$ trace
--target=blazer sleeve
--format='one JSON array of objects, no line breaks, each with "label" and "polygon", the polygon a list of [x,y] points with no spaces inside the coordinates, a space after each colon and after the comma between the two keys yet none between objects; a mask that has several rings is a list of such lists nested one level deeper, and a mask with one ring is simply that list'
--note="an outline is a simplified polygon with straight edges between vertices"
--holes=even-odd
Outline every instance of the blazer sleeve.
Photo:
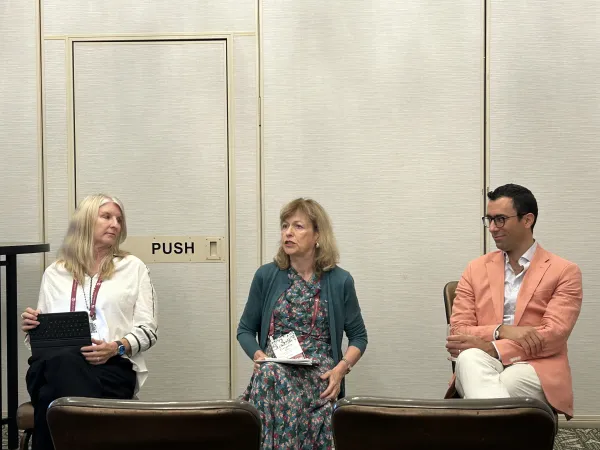
[{"label": "blazer sleeve", "polygon": [[493,341],[493,335],[496,327],[501,324],[481,325],[477,325],[478,322],[475,310],[475,294],[472,286],[471,265],[470,263],[462,275],[457,287],[455,300],[453,301],[452,313],[450,321],[452,334],[463,334],[476,336],[486,341]]},{"label": "blazer sleeve", "polygon": [[255,274],[250,289],[249,296],[239,323],[237,330],[237,339],[245,353],[252,359],[257,351],[261,349],[257,339],[257,335],[260,331],[262,318],[262,310],[264,298],[263,286],[264,282],[259,269]]},{"label": "blazer sleeve", "polygon": [[358,300],[353,279],[350,274],[344,282],[344,299],[345,311],[344,330],[348,339],[348,345],[356,347],[364,354],[368,343],[367,333]]},{"label": "blazer sleeve", "polygon": [[496,341],[497,350],[501,356],[503,364],[507,365],[515,362],[549,357],[562,351],[576,323],[581,309],[583,293],[582,288],[582,274],[577,264],[569,264],[563,271],[560,276],[556,287],[549,300],[540,325],[535,327],[542,337],[543,351],[534,358],[527,356],[521,345],[514,341],[507,339],[503,339]]}]

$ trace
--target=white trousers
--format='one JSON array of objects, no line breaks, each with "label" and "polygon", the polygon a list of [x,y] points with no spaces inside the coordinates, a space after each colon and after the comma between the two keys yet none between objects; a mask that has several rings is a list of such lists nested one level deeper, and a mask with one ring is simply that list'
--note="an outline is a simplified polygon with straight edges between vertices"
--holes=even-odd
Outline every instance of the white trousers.
[{"label": "white trousers", "polygon": [[456,387],[459,394],[466,399],[484,399],[518,397],[528,397],[537,399],[547,403],[540,381],[533,367],[526,363],[520,363],[504,367],[500,361],[481,350],[476,348],[472,348],[461,352],[458,356],[455,367]]}]

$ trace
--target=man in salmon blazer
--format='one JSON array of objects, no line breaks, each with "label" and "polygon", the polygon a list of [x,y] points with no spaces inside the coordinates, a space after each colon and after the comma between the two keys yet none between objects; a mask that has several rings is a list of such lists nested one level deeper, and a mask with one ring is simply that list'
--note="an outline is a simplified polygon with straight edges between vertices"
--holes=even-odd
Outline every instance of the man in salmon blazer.
[{"label": "man in salmon blazer", "polygon": [[534,240],[533,231],[538,215],[537,201],[529,189],[508,183],[488,193],[489,201],[484,223],[489,229],[498,249],[471,262],[464,272],[456,290],[451,319],[451,331],[446,347],[451,356],[456,357],[455,377],[451,382],[451,391],[455,388],[463,398],[487,398],[532,397],[546,402],[569,419],[573,416],[573,397],[571,372],[568,359],[567,342],[579,315],[582,302],[582,275],[577,265],[545,250]]}]

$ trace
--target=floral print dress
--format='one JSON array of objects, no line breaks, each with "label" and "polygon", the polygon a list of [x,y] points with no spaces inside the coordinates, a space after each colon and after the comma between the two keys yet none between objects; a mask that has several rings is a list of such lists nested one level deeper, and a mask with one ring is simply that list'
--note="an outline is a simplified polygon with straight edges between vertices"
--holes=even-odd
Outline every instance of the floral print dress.
[{"label": "floral print dress", "polygon": [[[319,397],[327,389],[329,381],[320,379],[321,375],[334,367],[327,313],[327,302],[320,298],[314,327],[311,332],[312,321],[315,308],[316,298],[320,290],[320,282],[315,275],[310,281],[306,281],[291,267],[287,273],[292,285],[277,301],[273,312],[274,339],[293,331],[301,342],[301,346],[306,357],[317,361],[317,366],[297,366],[263,362],[253,374],[248,387],[240,398],[253,404],[260,412],[263,436],[261,450],[310,450],[333,449],[333,436],[331,422],[332,402]],[[266,353],[269,357],[275,357],[269,342]]]}]

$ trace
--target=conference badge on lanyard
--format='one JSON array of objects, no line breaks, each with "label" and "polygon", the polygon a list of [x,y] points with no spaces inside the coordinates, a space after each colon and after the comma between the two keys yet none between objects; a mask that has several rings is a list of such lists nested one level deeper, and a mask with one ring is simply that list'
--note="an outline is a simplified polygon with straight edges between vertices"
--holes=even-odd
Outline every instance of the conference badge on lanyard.
[{"label": "conference badge on lanyard", "polygon": [[[99,277],[90,300],[90,305],[87,304],[87,299],[85,295],[85,291],[82,285],[82,289],[84,294],[84,299],[86,303],[86,308],[89,308],[90,326],[90,331],[92,335],[98,336],[98,331],[97,326],[95,322],[96,318],[96,304],[98,293],[102,283],[102,279]],[[73,280],[71,298],[70,309],[71,313],[75,311],[76,303],[77,288],[78,284],[76,280]]]},{"label": "conference badge on lanyard", "polygon": [[285,359],[296,359],[305,357],[303,351],[297,338],[295,332],[292,331],[276,339],[270,336],[271,345],[276,358]]}]

